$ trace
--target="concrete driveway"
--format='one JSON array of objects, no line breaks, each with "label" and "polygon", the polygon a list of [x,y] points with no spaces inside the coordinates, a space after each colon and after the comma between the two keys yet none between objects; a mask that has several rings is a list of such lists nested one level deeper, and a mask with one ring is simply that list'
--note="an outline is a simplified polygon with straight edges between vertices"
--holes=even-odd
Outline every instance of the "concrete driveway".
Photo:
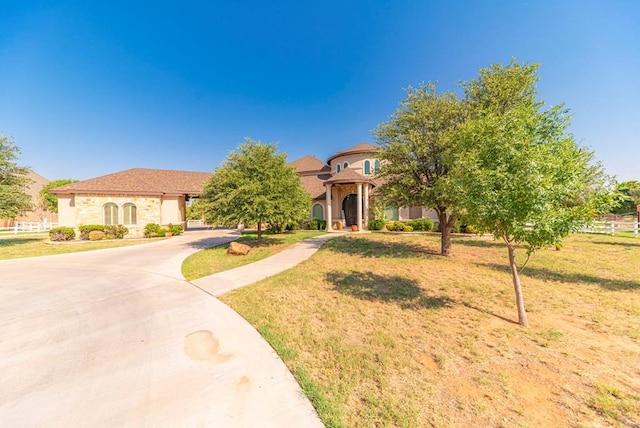
[{"label": "concrete driveway", "polygon": [[212,296],[183,280],[179,269],[184,258],[202,248],[234,239],[232,232],[219,230],[190,232],[178,237],[137,246],[27,259],[0,261],[0,420],[3,426],[83,427],[88,426],[172,426],[257,427],[322,426],[314,410],[285,366],[265,341],[245,320]]}]

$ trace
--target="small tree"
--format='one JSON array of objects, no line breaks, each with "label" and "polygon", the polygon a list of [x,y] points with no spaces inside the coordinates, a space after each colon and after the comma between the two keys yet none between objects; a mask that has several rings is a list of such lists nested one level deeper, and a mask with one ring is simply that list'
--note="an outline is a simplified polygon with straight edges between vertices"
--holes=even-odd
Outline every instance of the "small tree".
[{"label": "small tree", "polygon": [[18,166],[16,162],[20,153],[20,149],[11,138],[0,135],[0,218],[6,218],[15,219],[22,211],[26,211],[32,209],[31,198],[27,192],[28,188],[32,181],[28,176],[29,168]]},{"label": "small tree", "polygon": [[532,253],[544,246],[559,244],[562,238],[575,231],[596,213],[610,191],[605,186],[607,179],[600,165],[592,165],[593,153],[578,146],[571,135],[566,132],[570,120],[566,110],[559,106],[543,111],[543,103],[535,100],[536,65],[520,65],[512,61],[506,68],[499,64],[480,71],[480,78],[466,84],[466,104],[471,117],[457,129],[456,136],[466,156],[459,158],[450,176],[461,190],[460,201],[467,219],[482,230],[491,232],[496,238],[504,241],[507,247],[520,324],[528,325],[515,251],[520,245],[526,249],[527,261]]},{"label": "small tree", "polygon": [[458,215],[457,206],[458,193],[450,188],[447,178],[449,171],[459,154],[456,147],[456,140],[451,138],[452,132],[464,119],[464,111],[461,104],[453,93],[448,92],[441,94],[436,93],[436,84],[430,84],[408,89],[406,99],[400,102],[400,108],[390,117],[390,121],[382,124],[374,131],[377,141],[381,148],[378,156],[384,161],[380,173],[385,182],[379,190],[385,202],[396,206],[427,206],[434,209],[438,217],[441,233],[441,255],[450,255],[451,231]]},{"label": "small tree", "polygon": [[72,183],[78,181],[71,179],[59,179],[50,182],[43,186],[43,187],[39,192],[39,199],[42,206],[43,210],[51,212],[58,213],[58,196],[55,194],[49,193],[49,190],[57,187]]},{"label": "small tree", "polygon": [[232,152],[222,165],[214,171],[213,175],[206,184],[201,199],[205,205],[204,214],[208,223],[230,226],[238,223],[257,224],[259,240],[262,236],[263,224],[284,224],[290,221],[301,221],[309,217],[310,198],[302,186],[299,178],[294,169],[286,164],[286,154],[276,154],[276,145],[260,143],[247,138],[245,143],[239,145],[237,152]]}]

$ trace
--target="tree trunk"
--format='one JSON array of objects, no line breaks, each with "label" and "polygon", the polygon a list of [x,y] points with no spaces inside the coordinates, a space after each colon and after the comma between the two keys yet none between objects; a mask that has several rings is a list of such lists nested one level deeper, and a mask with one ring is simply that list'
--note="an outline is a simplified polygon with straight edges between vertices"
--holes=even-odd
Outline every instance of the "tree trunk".
[{"label": "tree trunk", "polygon": [[436,208],[435,210],[440,224],[441,236],[441,255],[446,256],[450,256],[451,238],[451,233],[453,225],[455,221],[455,214],[447,215],[446,209],[442,209]]},{"label": "tree trunk", "polygon": [[258,222],[257,235],[257,239],[260,240],[261,240],[262,236],[262,223],[260,222]]},{"label": "tree trunk", "polygon": [[509,255],[509,260],[512,276],[515,293],[518,312],[518,320],[519,324],[524,326],[528,326],[527,314],[526,314],[521,284],[516,263],[515,256],[515,247],[512,243],[508,242],[507,243]]}]

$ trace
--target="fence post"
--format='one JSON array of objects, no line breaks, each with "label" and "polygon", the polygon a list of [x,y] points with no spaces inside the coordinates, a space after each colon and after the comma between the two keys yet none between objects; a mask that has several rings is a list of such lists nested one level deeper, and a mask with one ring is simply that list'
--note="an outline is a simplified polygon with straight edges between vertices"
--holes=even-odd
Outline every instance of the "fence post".
[{"label": "fence post", "polygon": [[640,222],[636,221],[635,223],[634,221],[634,237],[637,238],[638,238],[639,234],[639,228]]},{"label": "fence post", "polygon": [[614,236],[615,234],[615,222],[611,222],[611,235]]}]

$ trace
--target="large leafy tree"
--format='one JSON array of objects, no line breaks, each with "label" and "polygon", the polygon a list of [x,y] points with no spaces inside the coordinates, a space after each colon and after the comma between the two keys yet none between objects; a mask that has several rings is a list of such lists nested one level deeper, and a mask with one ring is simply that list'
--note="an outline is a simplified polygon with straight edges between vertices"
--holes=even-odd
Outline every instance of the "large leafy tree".
[{"label": "large leafy tree", "polygon": [[0,218],[8,218],[13,219],[18,216],[20,212],[32,209],[31,198],[27,192],[28,188],[32,181],[28,176],[29,168],[17,165],[17,160],[20,152],[19,148],[11,138],[0,135]]},{"label": "large leafy tree", "polygon": [[286,154],[277,154],[275,145],[262,143],[247,138],[245,143],[239,145],[237,151],[231,153],[222,165],[214,171],[213,175],[206,184],[201,198],[205,206],[204,211],[205,219],[212,224],[234,225],[240,223],[258,225],[258,239],[261,239],[263,226],[267,224],[280,225],[290,221],[301,221],[309,217],[310,198],[302,186],[300,180],[293,167],[286,165]]},{"label": "large leafy tree", "polygon": [[470,117],[456,129],[456,138],[464,155],[459,157],[450,176],[460,190],[460,203],[468,220],[482,230],[489,232],[506,244],[518,311],[519,324],[528,325],[518,267],[516,263],[516,250],[523,247],[528,257],[535,251],[545,246],[560,244],[563,237],[575,231],[598,211],[606,200],[608,179],[599,165],[593,163],[593,153],[577,144],[567,130],[570,120],[567,110],[560,106],[545,109],[543,102],[536,100],[537,65],[512,63],[506,66],[499,64],[480,70],[480,77],[465,84],[465,101]]},{"label": "large leafy tree", "polygon": [[452,92],[437,94],[435,84],[430,83],[406,90],[407,95],[389,121],[379,125],[374,133],[380,148],[379,157],[384,161],[380,173],[385,182],[378,190],[385,203],[396,206],[426,206],[434,209],[438,217],[441,231],[441,255],[450,255],[452,228],[458,215],[457,206],[457,192],[452,192],[448,184],[447,177],[458,153],[455,140],[451,138],[452,132],[464,119],[464,111],[461,104]]},{"label": "large leafy tree", "polygon": [[58,211],[58,198],[56,194],[49,193],[49,190],[57,187],[72,183],[78,181],[73,179],[58,179],[45,184],[39,192],[39,197],[42,208],[46,211],[57,213]]},{"label": "large leafy tree", "polygon": [[616,214],[632,214],[636,212],[638,206],[640,206],[640,182],[635,180],[619,183],[617,186],[617,194],[620,200],[617,206],[611,211]]}]

